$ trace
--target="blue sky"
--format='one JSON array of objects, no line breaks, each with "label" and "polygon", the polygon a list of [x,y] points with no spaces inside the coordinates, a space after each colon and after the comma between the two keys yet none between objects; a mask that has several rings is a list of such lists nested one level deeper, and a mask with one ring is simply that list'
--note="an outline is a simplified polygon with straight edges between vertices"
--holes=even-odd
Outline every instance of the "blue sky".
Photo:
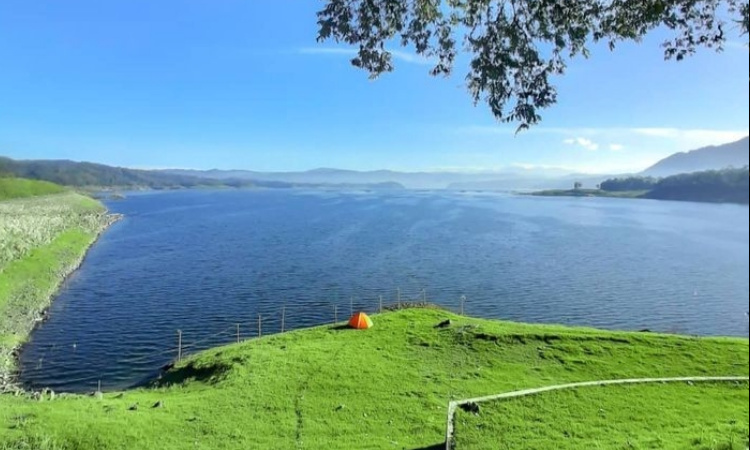
[{"label": "blue sky", "polygon": [[705,52],[682,63],[664,62],[659,44],[664,36],[654,36],[639,44],[622,45],[614,54],[598,47],[590,60],[573,61],[568,74],[558,80],[560,104],[544,113],[543,125],[514,137],[514,126],[498,125],[484,105],[473,106],[464,85],[465,66],[460,65],[452,79],[428,77],[429,66],[406,49],[396,55],[397,71],[374,81],[349,64],[350,53],[330,43],[316,44],[316,12],[322,1],[278,0],[33,0],[3,0],[0,4],[0,154],[16,158],[66,158],[133,167],[238,168],[261,170],[300,170],[321,167],[412,170],[498,170],[510,166],[560,167],[590,172],[638,171],[672,152],[735,140],[748,133],[748,51],[735,33],[724,54]]}]

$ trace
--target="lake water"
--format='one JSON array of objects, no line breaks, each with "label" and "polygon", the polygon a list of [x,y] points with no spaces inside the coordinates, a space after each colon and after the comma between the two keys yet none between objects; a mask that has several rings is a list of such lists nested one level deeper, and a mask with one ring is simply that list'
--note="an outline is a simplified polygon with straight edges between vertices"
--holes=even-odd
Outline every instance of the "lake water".
[{"label": "lake water", "polygon": [[104,389],[126,388],[151,377],[175,356],[180,329],[186,353],[236,339],[238,323],[241,338],[258,335],[258,315],[263,334],[280,331],[283,313],[285,330],[343,319],[352,307],[376,312],[382,295],[386,304],[397,302],[397,288],[404,302],[426,294],[428,300],[457,310],[464,294],[466,314],[509,320],[702,335],[748,336],[749,252],[748,208],[740,206],[597,198],[543,198],[494,194],[396,191],[392,192],[250,191],[192,191],[138,194],[108,205],[112,211],[125,214],[92,249],[82,268],[70,278],[51,308],[49,320],[38,328],[21,354],[22,380],[28,387],[75,391],[93,391],[100,379]]}]

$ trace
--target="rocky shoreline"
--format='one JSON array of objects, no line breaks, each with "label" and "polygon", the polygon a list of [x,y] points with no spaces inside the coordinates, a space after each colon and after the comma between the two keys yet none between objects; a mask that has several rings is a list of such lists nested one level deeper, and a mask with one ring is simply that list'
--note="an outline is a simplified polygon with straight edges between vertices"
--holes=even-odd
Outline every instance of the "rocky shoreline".
[{"label": "rocky shoreline", "polygon": [[[37,326],[47,320],[49,308],[54,298],[69,277],[81,267],[90,250],[106,230],[125,216],[121,214],[114,214],[104,213],[101,226],[89,243],[85,246],[77,257],[63,271],[53,289],[48,293],[45,306],[36,313],[28,325],[27,337],[31,335]],[[17,373],[13,371],[3,371],[0,367],[0,395],[6,394],[15,395],[36,395],[40,398],[54,398],[54,392],[50,394],[45,389],[38,393],[26,392],[17,382]],[[10,360],[17,363],[23,343],[6,349],[1,349],[0,360]],[[11,366],[16,367],[16,363]]]}]

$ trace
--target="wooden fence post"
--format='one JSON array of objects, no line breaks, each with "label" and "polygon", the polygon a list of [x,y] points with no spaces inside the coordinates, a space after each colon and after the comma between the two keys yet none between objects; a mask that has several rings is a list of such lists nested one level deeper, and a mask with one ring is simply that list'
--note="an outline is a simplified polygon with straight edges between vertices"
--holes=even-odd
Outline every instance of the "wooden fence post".
[{"label": "wooden fence post", "polygon": [[460,315],[464,316],[465,304],[466,300],[466,296],[464,295],[462,295],[460,299]]},{"label": "wooden fence post", "polygon": [[182,332],[181,330],[177,330],[178,338],[178,346],[177,361],[180,362],[182,358]]},{"label": "wooden fence post", "polygon": [[285,306],[282,306],[281,321],[281,333],[284,333],[285,331]]},{"label": "wooden fence post", "polygon": [[259,338],[262,337],[262,318],[261,314],[258,314],[258,336]]},{"label": "wooden fence post", "polygon": [[236,340],[239,345],[241,339],[240,334],[240,323],[236,324]]}]

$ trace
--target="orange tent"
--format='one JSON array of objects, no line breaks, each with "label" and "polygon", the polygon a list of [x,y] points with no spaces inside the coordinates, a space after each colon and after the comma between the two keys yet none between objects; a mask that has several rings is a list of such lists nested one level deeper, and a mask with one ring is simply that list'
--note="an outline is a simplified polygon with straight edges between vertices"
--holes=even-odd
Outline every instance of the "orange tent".
[{"label": "orange tent", "polygon": [[371,319],[363,312],[356,312],[350,319],[348,323],[351,328],[358,329],[367,329],[372,327],[373,323]]}]

